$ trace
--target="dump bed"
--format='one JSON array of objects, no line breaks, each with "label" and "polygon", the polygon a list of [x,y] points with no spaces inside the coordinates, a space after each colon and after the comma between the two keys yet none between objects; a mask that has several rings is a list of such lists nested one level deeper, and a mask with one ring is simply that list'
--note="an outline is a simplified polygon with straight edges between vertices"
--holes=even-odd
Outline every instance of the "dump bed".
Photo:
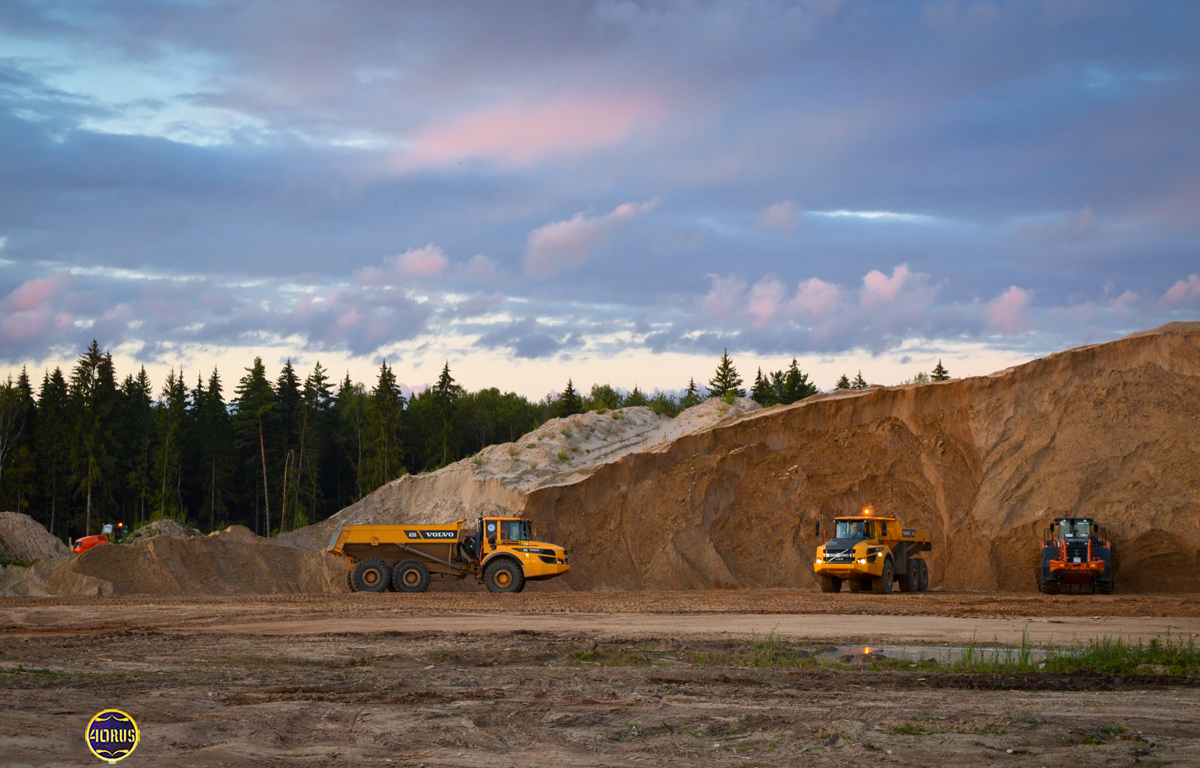
[{"label": "dump bed", "polygon": [[451,524],[421,525],[346,525],[332,537],[327,551],[359,560],[371,558],[387,561],[396,561],[422,555],[436,562],[453,562],[455,550],[462,535],[463,519]]}]

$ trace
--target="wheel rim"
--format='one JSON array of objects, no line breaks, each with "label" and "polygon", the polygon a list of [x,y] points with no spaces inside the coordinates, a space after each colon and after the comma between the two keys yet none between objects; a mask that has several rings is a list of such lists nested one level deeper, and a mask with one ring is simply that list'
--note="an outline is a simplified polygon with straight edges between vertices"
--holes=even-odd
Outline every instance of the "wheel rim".
[{"label": "wheel rim", "polygon": [[511,574],[504,570],[501,570],[496,573],[494,580],[498,587],[508,587],[512,580]]},{"label": "wheel rim", "polygon": [[402,577],[403,582],[406,586],[413,587],[420,583],[420,574],[414,569],[405,571]]},{"label": "wheel rim", "polygon": [[369,569],[363,573],[363,582],[369,586],[374,586],[380,583],[381,578],[378,570],[374,569]]}]

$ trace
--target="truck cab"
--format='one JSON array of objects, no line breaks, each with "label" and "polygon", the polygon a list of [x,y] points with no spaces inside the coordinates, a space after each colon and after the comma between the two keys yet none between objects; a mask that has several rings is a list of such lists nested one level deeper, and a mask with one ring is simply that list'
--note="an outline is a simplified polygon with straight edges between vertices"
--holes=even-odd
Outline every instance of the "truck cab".
[{"label": "truck cab", "polygon": [[870,507],[865,507],[860,514],[833,518],[834,536],[817,548],[814,571],[823,592],[839,592],[843,583],[847,583],[851,592],[861,592],[869,588],[878,593],[890,593],[894,583],[899,583],[901,590],[907,592],[928,590],[928,565],[917,555],[931,549],[930,532],[904,528],[895,518],[876,515]]}]

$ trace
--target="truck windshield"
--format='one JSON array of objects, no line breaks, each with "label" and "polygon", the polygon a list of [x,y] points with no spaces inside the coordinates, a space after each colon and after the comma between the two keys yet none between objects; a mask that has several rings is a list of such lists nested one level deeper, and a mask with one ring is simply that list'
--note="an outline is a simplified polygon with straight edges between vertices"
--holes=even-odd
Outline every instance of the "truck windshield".
[{"label": "truck windshield", "polygon": [[836,523],[836,538],[841,539],[860,539],[873,538],[874,532],[873,521],[849,520],[838,520]]},{"label": "truck windshield", "polygon": [[527,520],[502,520],[500,524],[503,539],[511,541],[522,541],[531,539],[531,523]]},{"label": "truck windshield", "polygon": [[1087,538],[1090,534],[1090,521],[1086,520],[1062,520],[1060,523],[1060,535],[1064,538]]}]

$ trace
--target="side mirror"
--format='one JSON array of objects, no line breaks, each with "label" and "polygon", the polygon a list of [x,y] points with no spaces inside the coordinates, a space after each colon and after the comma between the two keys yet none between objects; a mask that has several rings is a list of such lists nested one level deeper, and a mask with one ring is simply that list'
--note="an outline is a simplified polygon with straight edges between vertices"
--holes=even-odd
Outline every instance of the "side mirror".
[{"label": "side mirror", "polygon": [[821,523],[819,520],[815,522],[815,534],[816,538],[821,539]]}]

